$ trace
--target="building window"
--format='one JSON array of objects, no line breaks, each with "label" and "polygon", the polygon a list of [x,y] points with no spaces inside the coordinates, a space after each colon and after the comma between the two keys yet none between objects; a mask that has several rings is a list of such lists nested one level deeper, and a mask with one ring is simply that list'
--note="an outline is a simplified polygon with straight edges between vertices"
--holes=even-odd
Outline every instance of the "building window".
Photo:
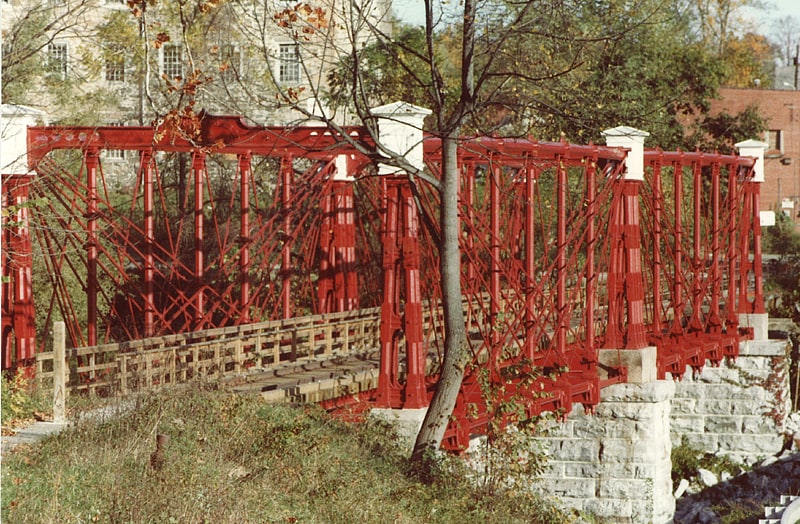
[{"label": "building window", "polygon": [[68,66],[68,48],[66,43],[52,43],[48,45],[47,66],[47,70],[49,74],[56,76],[62,79],[66,78]]},{"label": "building window", "polygon": [[296,44],[281,44],[279,48],[279,64],[278,79],[280,83],[296,83],[300,81],[300,64],[299,49]]},{"label": "building window", "polygon": [[[109,149],[104,151],[104,158],[111,160],[125,160],[125,150],[117,149]],[[123,126],[126,124],[123,122],[115,122],[107,125],[111,126]]]},{"label": "building window", "polygon": [[165,44],[162,48],[162,72],[167,79],[183,78],[182,57],[182,49],[179,45],[169,44]]},{"label": "building window", "polygon": [[125,82],[125,57],[123,45],[115,44],[111,44],[106,47],[105,52],[105,72],[106,80],[112,82]]},{"label": "building window", "polygon": [[782,136],[781,130],[768,130],[767,135],[768,151],[783,151]]},{"label": "building window", "polygon": [[220,49],[220,67],[221,75],[224,81],[229,82],[236,80],[239,76],[239,73],[241,69],[241,51],[237,46],[228,44],[229,45],[223,45]]}]

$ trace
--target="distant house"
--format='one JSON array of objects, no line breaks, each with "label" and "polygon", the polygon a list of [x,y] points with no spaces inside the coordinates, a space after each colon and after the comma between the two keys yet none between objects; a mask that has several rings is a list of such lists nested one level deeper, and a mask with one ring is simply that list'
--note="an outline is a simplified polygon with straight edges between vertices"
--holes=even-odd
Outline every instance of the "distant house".
[{"label": "distant house", "polygon": [[721,88],[720,99],[713,102],[711,109],[712,114],[723,112],[734,114],[741,112],[750,105],[757,104],[760,112],[768,121],[768,128],[762,137],[756,137],[769,144],[765,156],[765,181],[761,189],[761,211],[769,210],[786,214],[800,227],[800,91],[796,90],[743,89],[735,88]]},{"label": "distant house", "polygon": [[[369,38],[369,31],[347,27],[349,8],[324,0],[312,9],[309,4],[266,1],[247,3],[218,3],[211,17],[202,11],[183,14],[192,18],[189,28],[183,31],[176,1],[131,3],[124,0],[5,0],[0,3],[0,27],[3,37],[3,102],[27,106],[46,112],[52,123],[103,125],[151,124],[172,109],[183,110],[191,97],[194,111],[202,109],[218,114],[240,114],[258,125],[288,125],[302,122],[308,115],[333,114],[325,105],[328,73],[350,54],[354,45],[362,46]],[[384,32],[391,32],[390,1],[379,0],[361,14]]]}]

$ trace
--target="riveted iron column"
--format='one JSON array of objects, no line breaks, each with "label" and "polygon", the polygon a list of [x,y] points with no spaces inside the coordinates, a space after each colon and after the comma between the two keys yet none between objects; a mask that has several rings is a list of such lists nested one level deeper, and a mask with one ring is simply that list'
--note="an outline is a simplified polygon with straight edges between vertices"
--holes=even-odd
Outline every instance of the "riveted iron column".
[{"label": "riveted iron column", "polygon": [[3,105],[2,110],[2,132],[0,136],[0,172],[2,176],[2,208],[5,212],[2,217],[0,256],[2,268],[2,293],[0,297],[0,320],[2,324],[2,338],[0,344],[2,354],[2,368],[22,367],[24,375],[32,376],[35,372],[35,316],[32,285],[32,248],[30,224],[29,195],[30,185],[37,175],[31,170],[36,168],[28,153],[33,147],[28,132],[29,127],[46,118],[45,113],[23,106]]},{"label": "riveted iron column", "polygon": [[490,279],[489,283],[490,303],[491,345],[491,372],[495,373],[498,369],[499,362],[498,357],[502,352],[502,347],[503,342],[500,327],[497,323],[500,315],[501,288],[500,277],[501,270],[500,265],[501,243],[500,232],[500,179],[502,175],[502,167],[498,162],[498,158],[489,163],[492,167],[488,174],[489,178],[488,182],[490,194],[490,226],[489,239],[490,261]]},{"label": "riveted iron column", "polygon": [[350,172],[351,166],[347,156],[338,156],[337,161],[337,168],[334,178],[332,189],[334,219],[333,228],[333,248],[334,276],[333,289],[336,311],[349,311],[358,308],[358,282],[356,268],[356,241],[354,183],[354,178]]},{"label": "riveted iron column", "polygon": [[419,221],[417,208],[407,180],[401,186],[401,199],[400,203],[403,215],[402,257],[403,273],[405,284],[405,300],[403,321],[406,343],[407,370],[404,405],[407,408],[424,408],[428,403],[425,385],[425,354],[423,342],[423,321],[420,276]]},{"label": "riveted iron column", "polygon": [[291,274],[292,270],[291,255],[291,241],[292,223],[290,211],[291,207],[293,179],[293,157],[282,157],[280,171],[281,175],[282,193],[282,200],[284,216],[283,227],[283,243],[281,253],[281,271],[282,279],[281,298],[283,317],[285,319],[291,318],[292,314],[291,289]]},{"label": "riveted iron column", "polygon": [[712,285],[711,302],[708,314],[707,323],[707,328],[710,333],[720,334],[722,331],[722,321],[720,317],[721,287],[721,281],[720,260],[721,254],[720,237],[723,232],[720,229],[720,166],[718,161],[712,165],[712,182],[711,187],[712,195],[711,252],[711,271]]},{"label": "riveted iron column", "polygon": [[642,244],[640,220],[639,194],[644,178],[644,160],[643,145],[648,133],[624,126],[603,131],[609,146],[622,146],[629,150],[626,160],[626,169],[623,178],[617,181],[610,213],[609,236],[611,244],[611,253],[608,282],[609,304],[609,323],[604,347],[610,349],[643,350],[637,365],[641,366],[641,377],[633,378],[629,374],[629,380],[646,382],[655,378],[656,371],[655,362],[649,362],[650,357],[646,350],[648,344],[644,320],[644,281],[642,259]]},{"label": "riveted iron column", "polygon": [[204,297],[204,278],[205,274],[204,261],[204,193],[205,161],[205,154],[199,151],[193,152],[192,169],[194,180],[194,270],[195,286],[194,309],[194,326],[196,330],[202,330],[205,326]]},{"label": "riveted iron column", "polygon": [[[418,213],[405,170],[389,164],[378,163],[378,172],[383,178],[385,193],[384,251],[383,258],[384,283],[381,324],[381,368],[378,387],[378,406],[383,407],[421,408],[428,405],[425,377],[426,357],[422,334],[423,326],[420,281],[420,252],[418,236]],[[373,109],[372,114],[377,117],[381,145],[385,150],[402,157],[410,164],[419,169],[423,169],[422,126],[424,118],[432,112],[400,101]],[[406,381],[404,389],[399,382],[399,340],[404,333],[406,346]],[[401,277],[405,283],[401,289]]]},{"label": "riveted iron column", "polygon": [[693,188],[693,217],[692,272],[691,301],[692,313],[688,328],[689,333],[699,333],[703,331],[703,325],[701,317],[702,311],[702,288],[705,271],[705,257],[701,245],[701,233],[703,229],[704,218],[701,207],[703,186],[702,181],[702,168],[700,160],[692,162]]},{"label": "riveted iron column", "polygon": [[641,234],[638,198],[641,181],[627,180],[623,182],[624,220],[623,230],[624,262],[625,269],[624,284],[627,306],[627,329],[624,347],[628,349],[638,349],[647,345],[644,321],[644,288],[642,267]]},{"label": "riveted iron column", "polygon": [[[425,387],[425,365],[422,326],[422,307],[420,291],[420,256],[418,238],[418,220],[417,211],[408,180],[401,176],[388,176],[383,180],[386,194],[385,203],[383,249],[384,294],[381,319],[381,361],[376,404],[381,407],[406,408],[419,408],[427,405],[427,395]],[[400,340],[404,335],[406,348],[406,382],[404,387],[400,384],[399,369]]]},{"label": "riveted iron column", "polygon": [[535,339],[535,325],[536,317],[535,308],[536,294],[535,287],[536,271],[535,248],[535,188],[537,173],[531,159],[527,159],[526,165],[524,169],[525,177],[525,257],[525,279],[526,301],[525,318],[526,334],[525,345],[526,349],[525,356],[533,363],[537,346]]},{"label": "riveted iron column", "polygon": [[336,158],[336,168],[333,174],[333,180],[326,184],[321,200],[322,214],[322,225],[319,238],[320,256],[318,295],[320,313],[340,312],[356,309],[358,305],[358,283],[356,270],[355,235],[355,219],[354,178],[349,172],[350,164],[347,155],[341,155]]},{"label": "riveted iron column", "polygon": [[155,273],[154,252],[155,235],[154,230],[154,207],[152,150],[141,151],[140,160],[140,168],[142,172],[143,184],[144,242],[144,337],[151,337],[155,335],[154,318],[155,313],[154,294],[154,277]]},{"label": "riveted iron column", "polygon": [[250,323],[250,279],[249,275],[250,267],[250,247],[251,243],[250,230],[250,184],[249,184],[252,171],[251,164],[251,156],[249,152],[238,155],[238,168],[240,179],[240,204],[241,216],[239,242],[240,246],[239,261],[240,298],[239,296],[240,312],[239,323],[244,324]]},{"label": "riveted iron column", "polygon": [[[33,177],[29,176],[12,175],[3,177],[3,209],[14,209],[13,214],[3,215],[2,233],[3,281],[2,285],[3,369],[8,369],[14,366],[25,369],[25,374],[31,376],[35,370],[35,363],[33,359],[35,351],[35,316],[32,289],[32,250],[29,226],[28,189]],[[12,345],[15,350],[12,354]]]},{"label": "riveted iron column", "polygon": [[[756,315],[765,315],[762,265],[760,209],[760,185],[764,180],[764,152],[767,147],[766,143],[752,140],[735,144],[741,156],[751,156],[756,158],[753,170],[748,175],[743,184],[744,207],[742,221],[742,229],[740,233],[740,275],[742,279],[740,291],[739,314]],[[752,302],[747,297],[748,280],[752,273],[754,288]],[[766,337],[766,319],[760,325],[760,335],[756,334],[756,338]],[[750,262],[749,249],[751,241],[753,250],[753,260]]]},{"label": "riveted iron column", "polygon": [[401,408],[401,388],[399,382],[399,354],[398,339],[401,335],[402,324],[399,309],[399,289],[397,281],[397,267],[399,259],[398,238],[398,223],[400,204],[400,185],[402,181],[397,177],[387,177],[382,180],[384,199],[383,228],[383,298],[381,310],[380,342],[381,346],[380,367],[377,396],[377,406]]},{"label": "riveted iron column", "polygon": [[94,148],[85,150],[84,158],[87,178],[87,208],[85,216],[87,220],[87,240],[85,245],[87,253],[87,346],[97,346],[97,269],[98,259],[97,221],[98,215],[97,198],[97,172],[99,165],[99,152]]}]

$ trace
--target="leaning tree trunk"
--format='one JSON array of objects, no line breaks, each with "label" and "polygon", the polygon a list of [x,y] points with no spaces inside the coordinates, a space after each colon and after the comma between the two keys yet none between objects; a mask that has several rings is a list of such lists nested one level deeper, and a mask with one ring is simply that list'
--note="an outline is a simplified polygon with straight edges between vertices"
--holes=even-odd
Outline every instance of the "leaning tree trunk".
[{"label": "leaning tree trunk", "polygon": [[429,479],[435,455],[440,447],[451,416],[464,375],[467,362],[465,317],[462,306],[461,277],[461,258],[459,246],[460,224],[458,205],[457,133],[442,139],[442,169],[440,222],[441,226],[440,267],[444,315],[445,339],[444,361],[442,365],[440,379],[416,440],[411,459],[412,465],[423,479]]}]

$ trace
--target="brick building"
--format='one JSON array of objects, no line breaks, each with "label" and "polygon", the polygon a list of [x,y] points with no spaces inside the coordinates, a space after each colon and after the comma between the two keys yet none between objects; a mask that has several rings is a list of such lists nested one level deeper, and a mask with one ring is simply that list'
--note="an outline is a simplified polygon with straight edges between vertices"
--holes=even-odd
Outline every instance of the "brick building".
[{"label": "brick building", "polygon": [[712,114],[725,111],[731,114],[739,113],[752,104],[757,104],[760,112],[768,121],[768,128],[762,137],[755,137],[769,144],[768,149],[765,153],[765,181],[761,190],[761,210],[780,212],[792,217],[796,225],[800,228],[800,91],[793,90],[746,89],[724,88],[720,90],[720,99],[712,103]]}]

